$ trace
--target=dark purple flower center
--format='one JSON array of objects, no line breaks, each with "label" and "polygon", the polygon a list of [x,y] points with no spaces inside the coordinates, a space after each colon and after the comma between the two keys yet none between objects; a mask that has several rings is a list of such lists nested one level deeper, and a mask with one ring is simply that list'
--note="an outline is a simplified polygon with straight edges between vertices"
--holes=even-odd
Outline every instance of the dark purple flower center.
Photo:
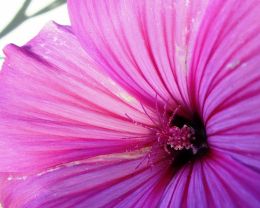
[{"label": "dark purple flower center", "polygon": [[172,164],[176,169],[186,164],[195,160],[199,159],[209,153],[209,148],[207,142],[206,130],[202,121],[198,115],[195,113],[191,120],[185,118],[176,114],[170,123],[170,127],[168,130],[168,137],[165,148],[166,152],[171,155],[172,159]]}]

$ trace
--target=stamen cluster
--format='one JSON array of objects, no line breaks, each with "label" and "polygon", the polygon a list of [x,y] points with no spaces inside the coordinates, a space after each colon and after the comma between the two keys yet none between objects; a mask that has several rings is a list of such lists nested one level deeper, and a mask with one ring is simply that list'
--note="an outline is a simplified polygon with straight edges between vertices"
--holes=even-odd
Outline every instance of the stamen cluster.
[{"label": "stamen cluster", "polygon": [[187,127],[189,126],[185,125],[181,128],[180,128],[176,126],[171,127],[169,130],[169,134],[168,139],[166,143],[167,145],[176,150],[188,149],[192,148],[191,140],[195,140],[195,136],[194,138],[195,133],[194,129],[191,127]]},{"label": "stamen cluster", "polygon": [[193,149],[193,146],[192,141],[196,140],[195,139],[195,130],[191,127],[188,126],[184,124],[182,128],[175,126],[169,127],[171,126],[166,126],[166,128],[162,130],[157,132],[157,138],[158,142],[163,144],[164,148],[164,149],[167,153],[171,154],[171,150],[174,150]]}]

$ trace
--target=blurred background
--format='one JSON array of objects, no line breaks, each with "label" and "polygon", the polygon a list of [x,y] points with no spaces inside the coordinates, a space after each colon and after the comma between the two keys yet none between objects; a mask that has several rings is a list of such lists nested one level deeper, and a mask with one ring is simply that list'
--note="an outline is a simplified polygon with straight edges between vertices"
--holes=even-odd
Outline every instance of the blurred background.
[{"label": "blurred background", "polygon": [[3,0],[0,9],[1,18],[0,19],[0,66],[2,65],[4,58],[3,50],[4,46],[9,43],[13,43],[20,46],[27,42],[37,34],[46,23],[52,20],[60,24],[66,25],[70,24],[66,4],[66,0],[9,0],[5,1]]}]

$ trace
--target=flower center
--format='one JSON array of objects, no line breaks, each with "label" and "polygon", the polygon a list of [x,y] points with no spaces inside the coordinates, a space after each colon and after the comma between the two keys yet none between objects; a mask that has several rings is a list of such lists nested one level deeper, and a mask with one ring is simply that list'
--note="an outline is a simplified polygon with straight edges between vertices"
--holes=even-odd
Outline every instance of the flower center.
[{"label": "flower center", "polygon": [[185,125],[181,128],[174,126],[169,128],[168,137],[167,142],[166,140],[167,150],[168,148],[176,150],[190,149],[193,148],[193,144],[190,142],[195,139],[194,135],[195,133],[194,129],[191,127],[187,127],[189,126]]},{"label": "flower center", "polygon": [[192,119],[190,120],[178,115],[174,115],[170,122],[168,127],[162,131],[165,131],[161,134],[164,138],[164,149],[167,153],[171,155],[172,161],[173,166],[178,168],[184,165],[189,162],[191,162],[200,158],[205,155],[209,152],[207,141],[206,133],[204,125],[202,121],[198,115],[194,115]]}]

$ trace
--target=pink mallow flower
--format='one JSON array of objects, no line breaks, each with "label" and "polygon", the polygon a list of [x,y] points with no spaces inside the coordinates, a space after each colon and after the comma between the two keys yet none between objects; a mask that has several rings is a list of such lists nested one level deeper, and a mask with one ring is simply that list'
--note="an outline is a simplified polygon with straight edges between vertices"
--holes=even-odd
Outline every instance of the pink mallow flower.
[{"label": "pink mallow flower", "polygon": [[6,58],[0,76],[0,201],[4,208],[72,208],[119,207],[129,208],[176,207],[257,207],[260,202],[260,0],[196,0],[192,1],[170,0],[69,0],[68,5],[72,27],[49,23],[33,40],[21,47],[9,45],[5,48]]}]

